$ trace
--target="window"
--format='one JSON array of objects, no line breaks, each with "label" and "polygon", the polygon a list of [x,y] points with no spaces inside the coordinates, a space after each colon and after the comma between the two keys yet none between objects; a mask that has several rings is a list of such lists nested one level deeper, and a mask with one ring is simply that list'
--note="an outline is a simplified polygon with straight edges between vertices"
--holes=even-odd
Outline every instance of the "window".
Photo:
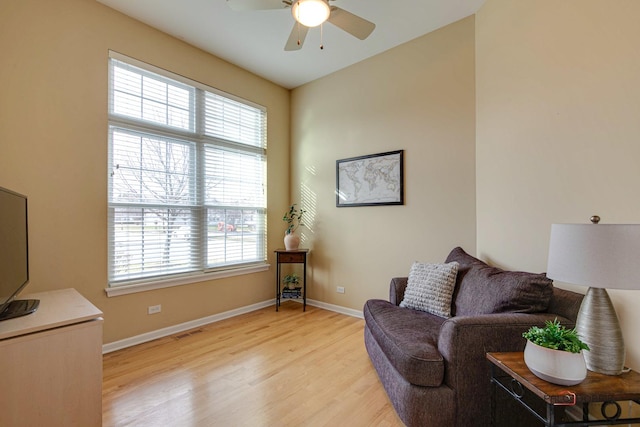
[{"label": "window", "polygon": [[111,52],[109,64],[109,185],[108,198],[109,286],[130,285],[258,265],[266,263],[266,111],[263,107],[235,98],[211,88]]}]

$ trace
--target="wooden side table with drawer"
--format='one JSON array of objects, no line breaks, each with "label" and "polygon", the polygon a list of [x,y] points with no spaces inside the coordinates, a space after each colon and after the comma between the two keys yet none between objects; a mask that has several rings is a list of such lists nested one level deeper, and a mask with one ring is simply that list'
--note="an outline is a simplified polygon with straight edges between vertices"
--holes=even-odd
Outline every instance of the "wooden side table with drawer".
[{"label": "wooden side table with drawer", "polygon": [[281,286],[280,282],[281,270],[281,264],[292,263],[298,263],[303,264],[303,277],[302,275],[303,283],[302,295],[303,303],[303,311],[306,311],[306,285],[307,257],[309,249],[288,250],[282,249],[275,250],[276,256],[276,311],[278,311],[281,300]]},{"label": "wooden side table with drawer", "polygon": [[[556,385],[543,380],[534,375],[527,367],[524,361],[523,352],[505,352],[503,353],[486,353],[491,366],[492,400],[492,425],[496,426],[496,394],[500,389],[507,394],[512,402],[517,402],[538,421],[549,427],[554,426],[594,426],[632,424],[640,423],[640,417],[632,415],[619,404],[620,400],[640,405],[640,374],[632,370],[617,376],[611,376],[589,371],[586,378],[582,383],[571,386]],[[589,406],[600,403],[600,408]],[[578,409],[577,411],[568,411],[569,408]],[[580,415],[578,419],[574,416],[575,412]],[[514,420],[507,420],[513,426]],[[536,407],[543,408],[540,412]]]}]

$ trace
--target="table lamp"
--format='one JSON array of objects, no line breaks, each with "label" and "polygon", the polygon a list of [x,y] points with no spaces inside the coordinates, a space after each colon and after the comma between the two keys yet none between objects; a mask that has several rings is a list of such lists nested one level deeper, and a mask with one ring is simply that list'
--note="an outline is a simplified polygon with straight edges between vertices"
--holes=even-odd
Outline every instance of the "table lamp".
[{"label": "table lamp", "polygon": [[576,330],[583,341],[588,344],[591,350],[584,353],[586,364],[589,370],[609,375],[619,375],[624,371],[625,351],[624,340],[615,309],[605,288],[629,290],[640,289],[640,224],[598,224],[600,218],[594,215],[591,219],[592,224],[552,224],[550,240],[547,276],[554,280],[589,287],[580,308],[576,324]]}]

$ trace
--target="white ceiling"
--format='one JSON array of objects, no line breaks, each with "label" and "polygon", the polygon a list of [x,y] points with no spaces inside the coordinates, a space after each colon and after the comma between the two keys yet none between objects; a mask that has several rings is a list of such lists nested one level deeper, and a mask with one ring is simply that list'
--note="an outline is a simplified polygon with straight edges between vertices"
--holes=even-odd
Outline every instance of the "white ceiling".
[{"label": "white ceiling", "polygon": [[361,41],[328,23],[323,24],[323,38],[324,50],[320,49],[320,27],[310,29],[303,47],[300,51],[285,52],[284,47],[293,26],[293,18],[289,9],[241,12],[232,11],[223,0],[96,0],[110,7],[273,82],[290,89],[324,76],[394,47],[473,14],[478,10],[485,0],[337,0],[330,3],[375,23],[377,27],[366,40]]}]

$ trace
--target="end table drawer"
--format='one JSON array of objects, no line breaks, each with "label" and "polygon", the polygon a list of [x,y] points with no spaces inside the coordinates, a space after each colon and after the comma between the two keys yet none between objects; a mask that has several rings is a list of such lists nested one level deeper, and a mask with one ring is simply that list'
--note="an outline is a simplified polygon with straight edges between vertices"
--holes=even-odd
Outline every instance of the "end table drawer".
[{"label": "end table drawer", "polygon": [[305,261],[306,253],[302,252],[300,253],[278,253],[278,262],[283,263],[302,263]]}]

